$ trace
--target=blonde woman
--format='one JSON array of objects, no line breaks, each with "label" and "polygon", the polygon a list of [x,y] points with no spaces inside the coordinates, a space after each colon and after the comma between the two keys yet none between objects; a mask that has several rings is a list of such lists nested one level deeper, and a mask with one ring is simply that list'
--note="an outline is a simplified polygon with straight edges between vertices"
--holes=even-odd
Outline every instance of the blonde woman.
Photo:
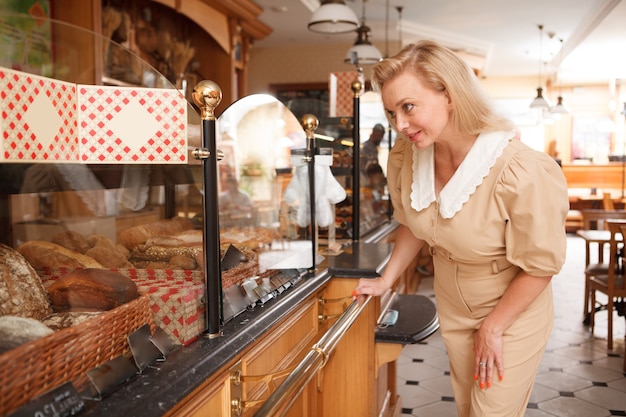
[{"label": "blonde woman", "polygon": [[382,276],[374,279],[359,279],[355,294],[381,295],[389,288],[425,244],[429,244],[434,263],[434,286],[441,333],[449,355],[452,386],[459,417],[523,416],[553,323],[553,304],[550,280],[563,266],[566,250],[565,219],[568,208],[567,185],[559,166],[550,156],[531,149],[518,140],[513,124],[494,110],[470,68],[450,50],[428,40],[407,47],[395,56],[382,61],[373,68],[372,83],[380,92],[388,119],[399,136],[388,158],[388,183],[396,219],[400,224],[392,255]]}]

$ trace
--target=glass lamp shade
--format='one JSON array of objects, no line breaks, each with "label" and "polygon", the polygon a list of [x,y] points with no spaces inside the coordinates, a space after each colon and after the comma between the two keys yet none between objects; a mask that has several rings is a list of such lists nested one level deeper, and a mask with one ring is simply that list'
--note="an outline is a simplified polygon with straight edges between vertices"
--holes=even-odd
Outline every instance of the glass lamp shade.
[{"label": "glass lamp shade", "polygon": [[563,103],[563,97],[558,95],[557,100],[557,104],[551,108],[551,113],[565,114],[569,113],[569,111],[565,105]]},{"label": "glass lamp shade", "polygon": [[314,32],[323,33],[345,33],[353,31],[359,26],[359,21],[355,13],[341,0],[331,0],[323,2],[321,6],[313,13],[308,24],[308,29]]},{"label": "glass lamp shade", "polygon": [[542,94],[543,88],[539,87],[537,89],[537,95],[533,100],[530,105],[531,108],[538,108],[549,109],[550,105],[548,101],[544,98]]},{"label": "glass lamp shade", "polygon": [[375,64],[381,60],[382,56],[379,50],[371,44],[368,38],[370,28],[362,24],[357,30],[358,36],[354,46],[349,49],[344,59],[344,63],[350,63],[358,66],[363,65],[371,65]]}]

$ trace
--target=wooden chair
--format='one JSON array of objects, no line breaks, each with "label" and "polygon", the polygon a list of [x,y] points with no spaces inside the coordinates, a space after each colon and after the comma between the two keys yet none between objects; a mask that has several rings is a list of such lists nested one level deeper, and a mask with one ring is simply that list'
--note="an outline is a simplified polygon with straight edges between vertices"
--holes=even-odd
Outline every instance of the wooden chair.
[{"label": "wooden chair", "polygon": [[615,208],[611,193],[608,192],[604,192],[603,195],[603,200],[602,202],[604,211],[605,210],[615,210]]},{"label": "wooden chair", "polygon": [[[608,263],[604,261],[605,244],[599,243],[598,250],[596,258],[596,262],[592,263],[590,254],[591,250],[591,243],[587,240],[585,251],[585,275],[584,298],[584,307],[583,311],[585,324],[589,324],[590,320],[590,315],[595,306],[590,305],[589,290],[589,280],[592,275],[601,274],[607,274],[608,270]],[[582,210],[583,222],[583,230],[606,230],[607,226],[606,221],[613,219],[626,219],[626,210],[613,210],[591,209]]]},{"label": "wooden chair", "polygon": [[589,278],[589,285],[588,289],[592,307],[590,317],[591,334],[594,333],[595,315],[600,309],[596,309],[596,292],[604,293],[608,298],[606,308],[608,314],[607,335],[607,349],[613,350],[613,314],[616,306],[623,309],[623,300],[626,296],[626,290],[624,282],[623,248],[622,231],[622,227],[626,227],[626,221],[615,221],[609,220],[607,223],[611,236],[609,244],[609,256],[608,269],[607,273],[592,274]]},{"label": "wooden chair", "polygon": [[[622,297],[618,312],[620,313],[620,315],[624,316],[626,321],[626,298]],[[623,368],[623,372],[626,373],[626,336],[625,334],[624,343],[624,355]],[[620,226],[621,232],[623,237],[626,236],[626,224],[621,224]]]}]

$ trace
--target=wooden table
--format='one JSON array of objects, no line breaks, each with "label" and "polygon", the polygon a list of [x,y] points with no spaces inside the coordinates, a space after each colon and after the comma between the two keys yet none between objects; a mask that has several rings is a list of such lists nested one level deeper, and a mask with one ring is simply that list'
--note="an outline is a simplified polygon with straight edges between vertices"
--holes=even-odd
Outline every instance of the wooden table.
[{"label": "wooden table", "polygon": [[585,240],[585,270],[591,262],[590,260],[591,244],[598,244],[598,249],[597,262],[602,264],[604,255],[604,245],[610,243],[610,232],[607,230],[578,230],[575,234]]}]

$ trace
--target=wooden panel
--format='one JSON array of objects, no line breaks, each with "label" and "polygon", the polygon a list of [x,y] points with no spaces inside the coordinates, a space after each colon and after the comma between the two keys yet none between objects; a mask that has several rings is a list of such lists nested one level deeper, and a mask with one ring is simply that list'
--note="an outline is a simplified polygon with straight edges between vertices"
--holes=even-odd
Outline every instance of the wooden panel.
[{"label": "wooden panel", "polygon": [[[375,377],[376,369],[374,332],[379,308],[379,297],[375,297],[365,308],[357,319],[339,342],[324,368],[320,372],[320,415],[327,416],[358,417],[372,417],[380,415],[376,404],[380,402],[376,397]],[[333,278],[324,294],[324,299],[335,299],[350,296],[356,284],[356,279]]]},{"label": "wooden panel", "polygon": [[562,168],[568,184],[568,188],[594,188],[614,190],[622,190],[622,176],[623,168],[620,163],[605,165],[564,165]]},{"label": "wooden panel", "polygon": [[[264,376],[294,366],[308,352],[308,348],[312,345],[318,330],[317,311],[317,300],[313,298],[307,302],[303,303],[296,312],[287,317],[285,321],[276,328],[269,332],[267,337],[255,346],[242,360],[242,374],[244,379],[243,394],[244,400],[255,400],[268,397],[270,394],[264,381],[256,382],[251,379],[256,376]],[[276,387],[285,377],[281,377],[276,383]]]},{"label": "wooden panel", "polygon": [[230,383],[229,374],[225,373],[220,376],[217,381],[212,384],[188,399],[180,409],[172,410],[169,415],[174,415],[177,417],[204,417],[208,416],[215,417],[228,417],[231,415],[230,404]]}]

